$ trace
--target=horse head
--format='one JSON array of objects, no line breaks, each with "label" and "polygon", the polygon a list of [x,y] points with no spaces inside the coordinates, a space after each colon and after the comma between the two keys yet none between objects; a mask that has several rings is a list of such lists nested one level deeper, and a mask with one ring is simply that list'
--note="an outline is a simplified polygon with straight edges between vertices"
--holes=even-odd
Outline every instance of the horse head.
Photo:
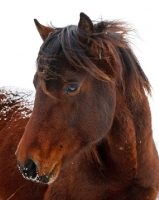
[{"label": "horse head", "polygon": [[114,67],[115,59],[110,55],[110,59],[105,59],[104,55],[104,51],[108,51],[108,47],[103,48],[100,36],[96,36],[95,27],[89,17],[81,12],[78,26],[68,26],[64,28],[58,28],[54,29],[50,27],[46,27],[42,25],[35,19],[36,26],[44,42],[41,46],[37,60],[37,70],[34,77],[34,84],[36,91],[34,106],[33,111],[24,133],[19,143],[16,153],[19,167],[24,177],[33,180],[44,183],[50,183],[56,180],[59,175],[61,170],[65,169],[74,159],[78,159],[82,153],[89,150],[95,144],[101,141],[109,130],[112,124],[114,116],[116,103],[116,94],[115,85],[117,74],[117,67]]}]

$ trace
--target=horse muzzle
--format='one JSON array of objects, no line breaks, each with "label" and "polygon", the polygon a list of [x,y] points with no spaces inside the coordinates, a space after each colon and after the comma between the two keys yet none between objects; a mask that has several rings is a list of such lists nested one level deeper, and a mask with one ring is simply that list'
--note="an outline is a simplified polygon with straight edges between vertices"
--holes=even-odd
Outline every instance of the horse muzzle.
[{"label": "horse muzzle", "polygon": [[22,174],[24,178],[28,179],[29,180],[46,184],[52,183],[57,177],[59,173],[59,168],[60,168],[58,164],[55,164],[52,169],[50,173],[45,173],[44,171],[41,175],[38,170],[38,166],[32,159],[28,159],[25,163],[24,167],[22,167],[22,166],[18,161],[18,167]]}]

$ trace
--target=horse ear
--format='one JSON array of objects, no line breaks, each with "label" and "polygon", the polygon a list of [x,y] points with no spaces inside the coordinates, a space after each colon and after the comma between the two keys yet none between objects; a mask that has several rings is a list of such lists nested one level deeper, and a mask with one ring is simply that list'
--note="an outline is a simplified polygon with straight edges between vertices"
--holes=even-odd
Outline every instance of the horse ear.
[{"label": "horse ear", "polygon": [[80,19],[78,24],[78,28],[82,29],[83,30],[90,33],[93,32],[93,24],[91,20],[87,15],[82,12],[80,14]]},{"label": "horse ear", "polygon": [[50,32],[54,32],[54,29],[50,27],[46,27],[46,26],[40,24],[37,20],[38,19],[34,19],[35,24],[38,31],[40,35],[44,42],[48,36]]}]

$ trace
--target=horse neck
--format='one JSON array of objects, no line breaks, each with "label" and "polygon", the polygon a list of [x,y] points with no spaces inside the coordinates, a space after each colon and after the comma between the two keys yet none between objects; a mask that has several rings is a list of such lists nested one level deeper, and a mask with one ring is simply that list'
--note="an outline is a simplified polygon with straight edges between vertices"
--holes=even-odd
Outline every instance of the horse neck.
[{"label": "horse neck", "polygon": [[[151,128],[151,119],[149,105],[147,97],[145,94],[144,90],[141,90],[141,96],[136,100],[131,100],[127,97],[123,97],[120,92],[117,91],[116,108],[112,125],[111,129],[109,131],[101,141],[92,148],[91,153],[96,160],[96,163],[98,163],[100,171],[102,170],[105,174],[110,169],[114,167],[114,173],[118,173],[118,178],[124,176],[126,180],[131,177],[135,176],[137,168],[141,158],[141,153],[142,155],[143,162],[147,162],[147,158],[144,152],[149,145],[153,145],[152,133]],[[107,177],[109,176],[107,173]]]}]

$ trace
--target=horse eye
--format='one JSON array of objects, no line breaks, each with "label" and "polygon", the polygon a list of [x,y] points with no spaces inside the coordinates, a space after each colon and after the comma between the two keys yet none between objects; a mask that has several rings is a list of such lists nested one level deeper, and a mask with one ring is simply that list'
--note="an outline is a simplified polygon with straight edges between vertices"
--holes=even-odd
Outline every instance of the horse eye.
[{"label": "horse eye", "polygon": [[76,84],[69,84],[66,89],[67,94],[68,93],[72,93],[74,92],[78,89],[78,85]]}]

